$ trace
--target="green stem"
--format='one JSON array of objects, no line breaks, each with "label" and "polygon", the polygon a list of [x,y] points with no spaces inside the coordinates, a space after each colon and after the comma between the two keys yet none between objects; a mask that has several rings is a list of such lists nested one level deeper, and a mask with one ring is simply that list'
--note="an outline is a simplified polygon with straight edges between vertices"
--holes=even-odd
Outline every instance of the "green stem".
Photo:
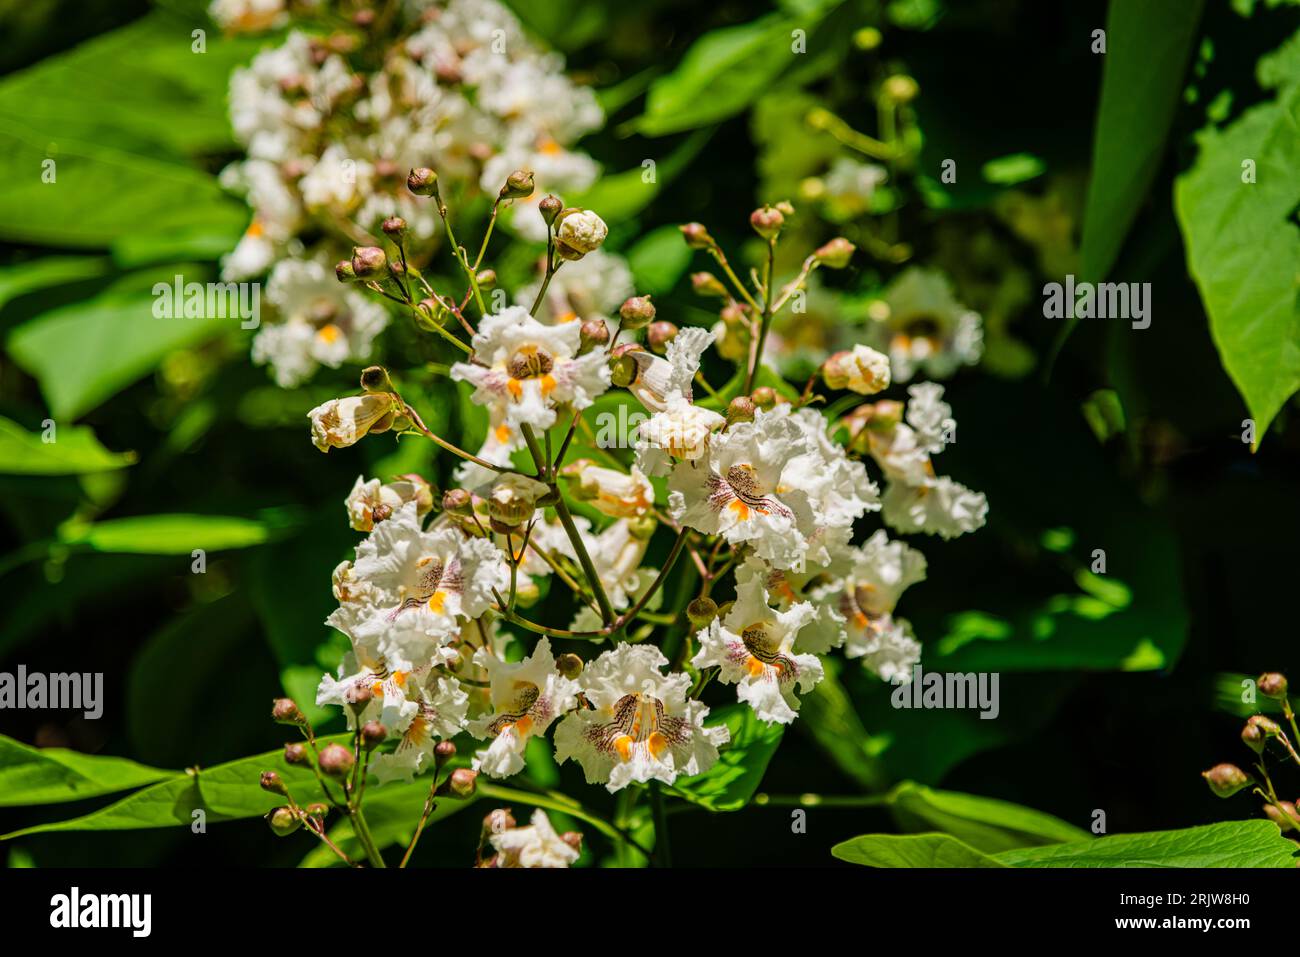
[{"label": "green stem", "polygon": [[773,293],[771,288],[775,254],[775,239],[768,241],[768,256],[764,286],[764,302],[758,339],[753,344],[743,395],[752,392],[755,379],[762,361],[762,357],[773,314]]},{"label": "green stem", "polygon": [[357,806],[350,811],[354,832],[362,846],[372,867],[383,869],[386,866],[373,840],[361,808]]}]

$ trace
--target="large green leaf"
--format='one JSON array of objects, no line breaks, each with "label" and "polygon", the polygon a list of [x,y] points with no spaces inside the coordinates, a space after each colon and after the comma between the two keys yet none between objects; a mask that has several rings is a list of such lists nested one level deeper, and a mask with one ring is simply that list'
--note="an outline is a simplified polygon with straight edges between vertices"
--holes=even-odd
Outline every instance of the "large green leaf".
[{"label": "large green leaf", "polygon": [[123,758],[89,755],[58,748],[37,749],[0,735],[0,806],[37,805],[77,800],[144,786],[175,776],[177,772],[148,767]]},{"label": "large green leaf", "polygon": [[38,380],[51,412],[58,419],[80,417],[135,381],[150,373],[169,352],[189,347],[239,327],[238,318],[158,318],[153,314],[154,300],[149,292],[114,290],[88,301],[64,306],[34,318],[15,329],[8,338],[8,350],[18,364]]},{"label": "large green leaf", "polygon": [[27,293],[57,285],[102,276],[109,270],[111,263],[107,257],[87,256],[48,256],[0,268],[0,308],[12,300]]},{"label": "large green leaf", "polygon": [[1091,837],[1088,832],[1046,813],[1027,807],[995,799],[957,792],[937,790],[911,782],[903,782],[891,792],[889,806],[900,826],[909,831],[938,830],[957,838],[982,852],[990,854],[1021,847],[1070,842],[1087,842]]},{"label": "large green leaf", "polygon": [[1220,823],[1180,830],[1116,835],[1088,841],[1006,851],[996,856],[1000,862],[1017,867],[1178,867],[1182,868],[1295,867],[1297,863],[1296,845],[1283,837],[1275,824],[1265,820]]},{"label": "large green leaf", "polygon": [[713,130],[700,130],[685,139],[666,156],[655,162],[652,176],[650,167],[642,166],[603,177],[587,191],[570,199],[570,203],[594,210],[611,222],[629,219],[642,211],[656,198],[664,187],[679,175],[710,139]]},{"label": "large green leaf", "polygon": [[731,742],[721,749],[719,759],[710,769],[702,774],[678,780],[676,789],[683,797],[710,810],[717,811],[739,810],[747,804],[757,789],[783,735],[784,728],[781,724],[762,722],[747,704],[739,703],[715,709],[707,722],[710,726],[723,722],[731,732]]},{"label": "large green leaf", "polygon": [[879,834],[859,836],[835,845],[830,852],[837,858],[852,863],[881,868],[993,868],[1006,866],[996,859],[986,855],[953,837],[941,834],[929,834],[904,836]]},{"label": "large green leaf", "polygon": [[18,475],[71,475],[116,470],[133,464],[136,460],[134,453],[115,453],[103,448],[89,427],[81,426],[56,427],[53,442],[44,442],[40,434],[30,433],[11,420],[0,417],[0,473]]},{"label": "large green leaf", "polygon": [[[1177,216],[1186,243],[1189,269],[1196,282],[1210,320],[1211,332],[1223,364],[1256,422],[1255,448],[1282,405],[1300,388],[1300,291],[1297,287],[1296,263],[1300,261],[1300,233],[1293,216],[1300,199],[1300,135],[1300,77],[1294,67],[1300,59],[1299,33],[1273,57],[1261,61],[1259,75],[1264,87],[1280,85],[1275,99],[1252,107],[1224,129],[1208,127],[1198,135],[1199,152],[1194,166],[1176,180],[1174,194]],[[1255,182],[1244,182],[1246,163],[1254,163]]]},{"label": "large green leaf", "polygon": [[693,252],[686,244],[678,227],[674,225],[666,225],[658,228],[641,237],[627,252],[627,259],[634,278],[636,291],[640,295],[665,295],[671,291],[688,268],[693,258]]},{"label": "large green leaf", "polygon": [[65,544],[88,547],[97,551],[119,553],[188,555],[194,550],[216,551],[249,547],[263,543],[271,537],[273,530],[266,522],[239,517],[192,514],[169,514],[132,517],[104,521],[67,532],[63,539]]},{"label": "large green leaf", "polygon": [[[171,778],[145,788],[105,808],[74,819],[37,825],[0,836],[1,841],[32,834],[53,832],[123,830],[191,825],[195,819],[194,810],[204,810],[207,824],[259,816],[284,803],[282,798],[262,790],[259,784],[260,772],[267,770],[276,770],[300,805],[323,799],[311,768],[286,765],[282,751],[271,751],[205,769],[192,768]],[[319,744],[342,740],[346,735],[318,740]]]}]

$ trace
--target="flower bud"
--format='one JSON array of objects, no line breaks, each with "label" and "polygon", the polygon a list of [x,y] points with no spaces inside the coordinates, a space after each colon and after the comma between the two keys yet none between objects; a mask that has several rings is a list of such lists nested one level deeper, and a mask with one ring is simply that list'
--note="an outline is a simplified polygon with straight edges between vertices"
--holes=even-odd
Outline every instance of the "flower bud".
[{"label": "flower bud", "polygon": [[656,314],[656,310],[648,295],[629,297],[621,306],[619,312],[623,327],[630,330],[640,329],[654,320]]},{"label": "flower bud", "polygon": [[289,698],[280,698],[273,701],[272,718],[276,723],[288,725],[301,725],[305,723],[305,717],[294,701]]},{"label": "flower bud", "polygon": [[279,807],[268,813],[264,818],[273,832],[281,838],[292,834],[301,826],[301,821],[289,807]]},{"label": "flower bud", "polygon": [[707,626],[716,618],[718,611],[718,605],[709,596],[701,596],[689,603],[686,610],[688,618],[693,628],[698,630]]},{"label": "flower bud", "polygon": [[848,265],[856,249],[855,245],[842,237],[836,237],[814,251],[813,256],[816,262],[830,269],[843,269]]},{"label": "flower bud", "polygon": [[563,202],[558,198],[550,193],[539,202],[538,207],[540,213],[548,226],[553,224],[557,215],[563,210]]},{"label": "flower bud", "polygon": [[442,505],[443,510],[455,514],[469,516],[472,512],[473,501],[471,493],[461,487],[448,490],[444,495]]},{"label": "flower bud", "polygon": [[852,351],[842,351],[832,354],[821,367],[822,376],[827,386],[833,389],[848,389],[859,394],[868,395],[878,393],[889,386],[891,379],[890,361],[886,355],[859,343]]},{"label": "flower bud", "polygon": [[528,477],[514,473],[508,473],[498,477],[488,496],[489,515],[493,521],[509,528],[517,527],[532,516],[537,506],[537,500],[549,490],[546,485]]},{"label": "flower bud", "polygon": [[559,656],[556,660],[556,668],[565,678],[576,679],[582,671],[584,666],[584,662],[578,655],[571,653],[566,653]]},{"label": "flower bud", "polygon": [[919,93],[919,86],[914,78],[900,74],[888,78],[881,87],[881,93],[882,97],[897,104],[904,104],[913,100]]},{"label": "flower bud", "polygon": [[349,749],[338,743],[331,743],[320,752],[319,761],[320,770],[325,774],[336,777],[342,777],[351,772],[355,763],[355,757]]},{"label": "flower bud", "polygon": [[275,794],[288,797],[288,789],[277,772],[269,770],[261,773],[259,783],[262,790]]},{"label": "flower bud", "polygon": [[1262,754],[1267,742],[1267,737],[1257,724],[1247,722],[1241,733],[1241,739],[1249,748],[1257,754]]},{"label": "flower bud", "polygon": [[611,380],[614,386],[626,388],[636,381],[640,367],[632,353],[637,350],[634,345],[632,348],[626,349],[619,347],[615,349],[615,354],[610,358]]},{"label": "flower bud", "polygon": [[482,269],[476,275],[476,281],[480,288],[493,288],[497,283],[498,277],[496,271],[491,269]]},{"label": "flower bud", "polygon": [[354,269],[351,260],[342,260],[336,263],[335,270],[337,281],[345,283],[355,281],[357,277]]},{"label": "flower bud", "polygon": [[738,396],[732,399],[727,408],[726,417],[728,425],[734,424],[738,422],[748,422],[753,420],[757,408],[753,399],[748,396]]},{"label": "flower bud", "polygon": [[1286,677],[1280,673],[1265,673],[1260,676],[1257,683],[1258,690],[1267,697],[1280,700],[1287,697],[1288,685]]},{"label": "flower bud", "polygon": [[413,168],[408,175],[407,182],[407,187],[409,191],[418,196],[432,196],[438,191],[438,177],[436,172],[429,168]]},{"label": "flower bud", "polygon": [[716,276],[709,272],[703,271],[692,274],[690,278],[693,290],[697,295],[723,298],[728,295],[726,288]]},{"label": "flower bud", "polygon": [[1264,814],[1284,832],[1291,830],[1300,830],[1300,813],[1293,802],[1281,801],[1279,807],[1267,802],[1263,807]]},{"label": "flower bud", "polygon": [[457,748],[453,742],[449,740],[443,740],[438,743],[434,749],[435,762],[437,766],[441,766],[455,756],[457,752]]},{"label": "flower bud", "polygon": [[448,791],[452,796],[462,799],[467,799],[473,796],[476,790],[476,780],[478,772],[465,768],[457,768],[451,775],[447,785]]},{"label": "flower bud", "polygon": [[372,720],[364,724],[361,729],[361,741],[364,748],[368,751],[372,750],[381,744],[388,736],[387,728],[381,722]]},{"label": "flower bud", "polygon": [[308,805],[305,809],[308,816],[318,822],[323,821],[329,814],[329,806],[322,802],[315,802]]},{"label": "flower bud", "polygon": [[1248,725],[1254,726],[1258,727],[1261,732],[1267,736],[1276,736],[1281,734],[1281,728],[1279,724],[1271,719],[1264,715],[1254,715],[1248,721]]},{"label": "flower bud", "polygon": [[775,407],[777,401],[777,394],[773,388],[766,386],[761,386],[753,391],[750,397],[756,408],[768,411]]},{"label": "flower bud", "polygon": [[365,247],[354,247],[351,262],[355,275],[362,279],[370,279],[379,277],[381,273],[385,273],[387,268],[387,258],[382,248],[372,246]]},{"label": "flower bud", "polygon": [[600,319],[592,319],[582,322],[580,329],[580,354],[585,354],[597,348],[605,346],[610,340],[609,330],[604,320]]},{"label": "flower bud", "polygon": [[561,257],[568,260],[576,260],[600,247],[604,242],[608,234],[608,228],[604,221],[594,212],[587,210],[575,210],[564,215],[559,219],[555,234],[556,250]]},{"label": "flower bud", "polygon": [[688,246],[693,249],[707,249],[716,245],[713,239],[704,226],[696,221],[679,227]]},{"label": "flower bud", "polygon": [[290,742],[285,745],[283,758],[288,765],[304,765],[308,763],[309,759],[308,753],[306,745],[300,742]]},{"label": "flower bud", "polygon": [[631,537],[640,541],[648,540],[653,534],[657,526],[657,520],[653,515],[647,514],[627,519],[627,526],[628,532]]},{"label": "flower bud", "polygon": [[398,216],[392,216],[385,219],[381,226],[381,230],[387,235],[391,237],[399,237],[407,230],[407,224],[405,220]]},{"label": "flower bud", "polygon": [[752,227],[759,236],[770,241],[776,238],[784,224],[784,216],[779,209],[768,205],[753,211],[750,216],[750,223]]},{"label": "flower bud", "polygon": [[500,198],[511,200],[525,198],[531,196],[534,191],[534,175],[532,171],[516,170],[510,174],[500,192]]},{"label": "flower bud", "polygon": [[880,46],[883,39],[881,31],[874,27],[863,27],[855,32],[852,37],[853,45],[863,51],[873,50]]},{"label": "flower bud", "polygon": [[562,841],[574,850],[581,852],[583,836],[580,832],[572,831],[568,831],[560,835]]},{"label": "flower bud", "polygon": [[646,341],[652,351],[661,355],[665,353],[668,345],[677,335],[679,330],[675,323],[661,320],[651,323],[647,330]]},{"label": "flower bud", "polygon": [[367,393],[392,393],[394,390],[388,372],[381,366],[370,366],[363,370],[360,379],[360,388]]},{"label": "flower bud", "polygon": [[1222,798],[1228,798],[1250,785],[1253,781],[1246,773],[1234,765],[1226,763],[1222,763],[1201,774],[1215,795]]}]

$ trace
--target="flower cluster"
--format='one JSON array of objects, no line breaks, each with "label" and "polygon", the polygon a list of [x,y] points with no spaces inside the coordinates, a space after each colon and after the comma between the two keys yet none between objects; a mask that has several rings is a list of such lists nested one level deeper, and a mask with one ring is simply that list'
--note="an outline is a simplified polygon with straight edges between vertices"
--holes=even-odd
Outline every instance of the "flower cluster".
[{"label": "flower cluster", "polygon": [[[376,243],[384,222],[398,216],[407,224],[408,253],[421,262],[441,235],[437,209],[406,190],[406,171],[435,157],[448,195],[494,198],[510,172],[523,166],[547,189],[582,190],[594,183],[599,168],[572,144],[604,122],[593,92],[572,83],[564,74],[562,57],[539,50],[525,35],[516,17],[497,0],[417,0],[393,5],[382,17],[363,9],[349,23],[322,2],[295,5],[296,24],[279,45],[263,51],[231,77],[230,98],[231,125],[247,156],[223,170],[222,184],[245,197],[254,214],[246,233],[222,264],[225,280],[244,280],[270,272],[266,296],[278,315],[258,332],[253,345],[253,361],[270,366],[277,383],[288,388],[307,380],[319,366],[336,367],[349,360],[364,360],[389,318],[380,303],[332,282],[329,265],[350,245]],[[259,31],[287,23],[284,0],[215,0],[209,12],[228,31]],[[535,200],[515,196],[503,218],[521,234],[538,241],[547,234]]]}]

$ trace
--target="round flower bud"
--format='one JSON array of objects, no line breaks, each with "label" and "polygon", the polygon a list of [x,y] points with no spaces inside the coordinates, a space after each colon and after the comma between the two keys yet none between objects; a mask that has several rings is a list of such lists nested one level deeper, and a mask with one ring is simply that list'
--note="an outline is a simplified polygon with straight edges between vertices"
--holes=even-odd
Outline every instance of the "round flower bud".
[{"label": "round flower bud", "polygon": [[652,515],[649,514],[627,519],[627,526],[628,532],[631,537],[640,541],[648,540],[653,534],[657,526],[657,519]]},{"label": "round flower bud", "polygon": [[357,277],[354,269],[351,260],[340,260],[335,267],[336,278],[341,282],[345,283],[355,281]]},{"label": "round flower bud", "polygon": [[888,78],[882,86],[881,93],[884,98],[898,104],[904,104],[913,100],[919,93],[919,86],[914,78],[900,74]]},{"label": "round flower bud", "polygon": [[1265,673],[1260,676],[1257,683],[1258,690],[1267,697],[1280,700],[1286,698],[1288,689],[1287,679],[1280,673]]},{"label": "round flower bud", "polygon": [[563,207],[562,201],[557,197],[550,193],[539,202],[538,208],[545,222],[549,226],[553,223],[557,215],[562,211]]},{"label": "round flower bud", "polygon": [[679,329],[674,323],[662,320],[651,323],[647,330],[646,337],[646,342],[654,352],[661,355],[665,353],[668,345],[677,336]]},{"label": "round flower bud", "polygon": [[1257,754],[1262,754],[1267,742],[1267,737],[1258,725],[1247,722],[1241,733],[1241,739],[1249,748]]},{"label": "round flower bud", "polygon": [[878,393],[889,386],[891,379],[890,361],[887,356],[860,343],[851,351],[842,351],[832,354],[822,366],[822,376],[827,386],[833,389],[848,389],[859,394],[868,395]]},{"label": "round flower bud", "polygon": [[263,771],[260,776],[259,784],[262,790],[275,794],[283,796],[288,796],[288,790],[278,773],[274,771]]},{"label": "round flower bud", "polygon": [[360,386],[363,391],[370,393],[390,393],[394,391],[390,378],[386,370],[380,366],[370,366],[363,370],[360,379]]},{"label": "round flower bud", "polygon": [[777,401],[777,394],[773,388],[766,386],[761,386],[753,391],[750,397],[756,408],[768,411],[775,407]]},{"label": "round flower bud", "polygon": [[836,237],[815,250],[813,254],[815,261],[827,268],[839,270],[847,267],[856,249],[855,245],[842,237]]},{"label": "round flower bud", "polygon": [[583,322],[580,328],[580,354],[585,354],[596,348],[605,346],[611,340],[607,324],[601,319],[591,319]]},{"label": "round flower bud", "polygon": [[1292,802],[1280,801],[1280,808],[1270,803],[1263,805],[1264,814],[1284,832],[1291,830],[1300,830],[1300,813]]},{"label": "round flower bud", "polygon": [[288,725],[300,725],[305,723],[305,717],[294,701],[289,698],[280,698],[273,701],[272,717],[275,722]]},{"label": "round flower bud", "polygon": [[1281,734],[1281,728],[1278,723],[1263,715],[1254,715],[1248,721],[1248,725],[1258,727],[1261,732],[1267,736],[1277,736]]},{"label": "round flower bud", "polygon": [[718,605],[709,596],[702,596],[693,600],[686,608],[687,616],[694,629],[702,629],[712,622],[716,618],[718,611]]},{"label": "round flower bud", "polygon": [[387,729],[381,722],[372,720],[363,725],[361,729],[361,741],[364,748],[369,751],[380,745],[387,737],[388,733]]},{"label": "round flower bud", "polygon": [[336,777],[341,777],[350,773],[355,763],[355,757],[349,749],[338,743],[330,743],[319,754],[319,768],[325,774]]},{"label": "round flower bud", "polygon": [[457,749],[454,743],[448,740],[442,740],[434,747],[435,763],[440,766],[444,764],[456,755]]},{"label": "round flower bud", "polygon": [[568,831],[560,835],[562,841],[576,851],[581,851],[583,837],[580,832],[572,831]]},{"label": "round flower bud", "polygon": [[697,295],[725,298],[728,294],[726,288],[716,276],[708,271],[693,273],[690,278],[693,290]]},{"label": "round flower bud", "polygon": [[516,170],[509,175],[499,194],[501,199],[507,199],[511,200],[525,198],[532,195],[534,191],[534,175],[532,171]]},{"label": "round flower bud", "polygon": [[1253,781],[1248,775],[1235,765],[1222,763],[1201,774],[1215,795],[1222,798],[1230,797],[1250,785]]},{"label": "round flower bud", "polygon": [[466,799],[473,796],[476,790],[476,780],[478,772],[465,768],[457,768],[452,774],[448,782],[448,792],[457,798]]},{"label": "round flower bud", "polygon": [[386,271],[387,259],[382,248],[371,246],[354,248],[351,261],[354,273],[360,278],[374,278]]},{"label": "round flower bud", "polygon": [[556,233],[557,251],[562,258],[576,260],[600,247],[604,242],[608,234],[608,228],[604,221],[594,212],[586,210],[577,210],[560,218]]},{"label": "round flower bud", "polygon": [[308,805],[305,809],[307,815],[318,823],[324,821],[327,817],[329,813],[329,806],[322,802],[315,802]]},{"label": "round flower bud", "polygon": [[494,522],[511,529],[521,525],[534,514],[538,499],[548,491],[548,486],[529,477],[509,472],[498,477],[488,496],[489,515]]},{"label": "round flower bud", "polygon": [[611,380],[614,386],[626,388],[636,381],[639,370],[638,364],[631,352],[636,351],[636,346],[626,349],[619,347],[614,350],[615,354],[610,358]]},{"label": "round flower bud", "polygon": [[865,51],[873,50],[880,46],[883,38],[880,30],[874,27],[863,27],[854,33],[852,39],[854,45],[859,49]]},{"label": "round flower bud", "polygon": [[473,500],[471,493],[462,488],[455,488],[447,491],[443,496],[442,507],[444,511],[467,516],[472,513]]},{"label": "round flower bud", "polygon": [[750,216],[750,223],[752,227],[759,236],[770,241],[776,238],[784,224],[784,216],[781,211],[771,206],[765,206],[753,211]]},{"label": "round flower bud", "polygon": [[688,246],[693,249],[706,249],[714,246],[715,242],[704,226],[696,221],[679,227]]},{"label": "round flower bud", "polygon": [[397,237],[402,235],[407,229],[407,224],[405,220],[398,216],[392,216],[385,219],[381,226],[381,230],[387,235],[391,237]]},{"label": "round flower bud", "polygon": [[621,306],[619,312],[623,327],[630,330],[640,329],[653,321],[656,315],[656,310],[648,295],[629,297]]},{"label": "round flower bud", "polygon": [[436,172],[429,168],[413,168],[408,175],[407,182],[407,187],[409,191],[418,196],[433,196],[438,190],[438,177]]},{"label": "round flower bud", "polygon": [[278,836],[283,837],[293,834],[301,825],[301,821],[289,807],[279,807],[268,813],[265,818],[270,828]]},{"label": "round flower bud", "polygon": [[584,666],[584,662],[578,655],[571,653],[566,653],[559,656],[556,660],[556,668],[565,678],[576,679],[582,671]]},{"label": "round flower bud", "polygon": [[287,764],[292,765],[303,765],[307,764],[309,759],[307,746],[300,742],[291,742],[285,744],[284,753],[284,759]]},{"label": "round flower bud", "polygon": [[753,399],[748,396],[738,396],[729,403],[726,414],[726,418],[729,425],[739,422],[748,422],[753,420],[757,408]]},{"label": "round flower bud", "polygon": [[497,273],[491,269],[482,269],[476,275],[476,281],[480,288],[491,288],[496,285],[498,278]]}]

